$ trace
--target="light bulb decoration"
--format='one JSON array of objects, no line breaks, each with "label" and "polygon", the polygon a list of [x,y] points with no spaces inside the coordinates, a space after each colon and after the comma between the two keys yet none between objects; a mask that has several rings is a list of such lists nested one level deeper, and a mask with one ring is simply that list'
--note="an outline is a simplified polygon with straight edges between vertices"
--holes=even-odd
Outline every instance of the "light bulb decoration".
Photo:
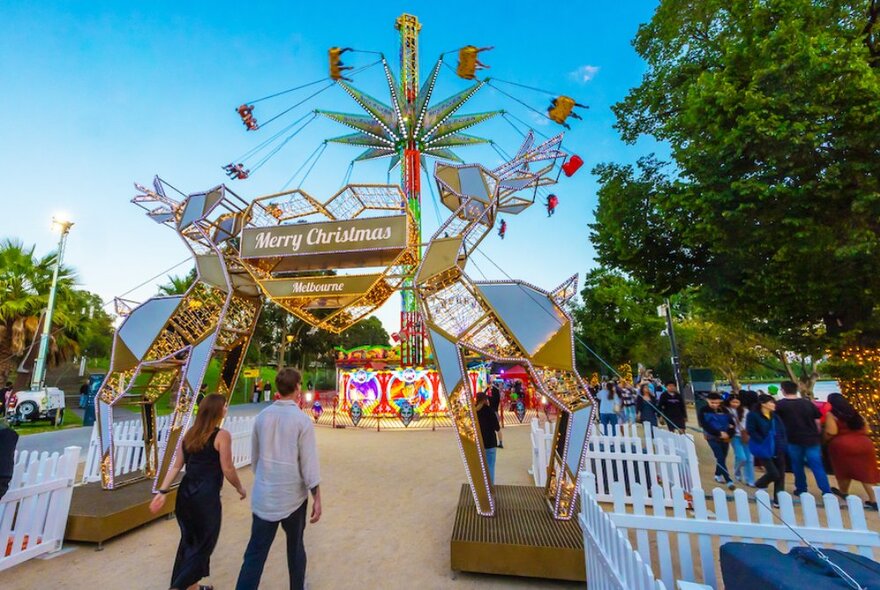
[{"label": "light bulb decoration", "polygon": [[880,348],[861,346],[846,346],[836,355],[829,355],[838,359],[837,380],[840,387],[840,391],[863,417],[870,430],[869,435],[874,445],[877,459],[880,465]]}]

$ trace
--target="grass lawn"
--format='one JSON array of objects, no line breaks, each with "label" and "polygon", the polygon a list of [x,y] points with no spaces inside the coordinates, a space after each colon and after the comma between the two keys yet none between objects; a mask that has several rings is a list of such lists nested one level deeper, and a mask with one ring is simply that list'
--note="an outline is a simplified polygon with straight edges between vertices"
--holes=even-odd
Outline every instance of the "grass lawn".
[{"label": "grass lawn", "polygon": [[81,427],[83,426],[82,419],[74,412],[67,410],[65,411],[63,424],[57,427],[53,425],[47,420],[42,420],[19,425],[14,428],[17,433],[22,436],[47,432],[52,432],[67,429]]}]

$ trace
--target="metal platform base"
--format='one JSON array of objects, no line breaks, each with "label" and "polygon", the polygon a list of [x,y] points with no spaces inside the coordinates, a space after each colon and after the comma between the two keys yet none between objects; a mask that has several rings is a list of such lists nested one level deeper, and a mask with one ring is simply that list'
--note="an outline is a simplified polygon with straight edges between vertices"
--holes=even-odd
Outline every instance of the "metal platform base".
[{"label": "metal platform base", "polygon": [[74,488],[65,536],[66,540],[101,544],[107,540],[171,513],[174,509],[176,501],[176,487],[169,493],[163,508],[158,514],[154,515],[149,511],[149,505],[153,497],[151,492],[152,480],[144,480],[113,490],[103,490],[99,481]]},{"label": "metal platform base", "polygon": [[555,521],[543,496],[543,488],[527,486],[496,486],[496,517],[488,518],[478,516],[469,485],[462,484],[451,542],[451,569],[459,571],[586,582],[583,537],[576,520]]}]

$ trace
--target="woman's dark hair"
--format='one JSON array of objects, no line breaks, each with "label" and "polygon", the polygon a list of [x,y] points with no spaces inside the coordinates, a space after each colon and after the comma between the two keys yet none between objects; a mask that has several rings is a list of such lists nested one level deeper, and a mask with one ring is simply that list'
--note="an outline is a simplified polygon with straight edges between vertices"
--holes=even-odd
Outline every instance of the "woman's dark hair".
[{"label": "woman's dark hair", "polygon": [[639,390],[639,394],[643,396],[645,389],[647,389],[649,394],[653,396],[653,393],[650,388],[650,384],[644,383],[640,385]]},{"label": "woman's dark hair", "polygon": [[768,402],[774,402],[776,401],[774,397],[768,394],[760,394],[757,401],[758,405],[762,405]]},{"label": "woman's dark hair", "polygon": [[744,405],[740,396],[735,394],[730,394],[725,402],[725,406],[729,409],[733,409],[730,405],[730,401],[736,400],[740,401],[740,404],[735,410],[738,420],[742,420],[745,413],[745,409]]},{"label": "woman's dark hair", "polygon": [[227,401],[224,396],[215,393],[206,396],[199,405],[195,421],[184,436],[182,445],[184,450],[189,453],[195,453],[201,451],[205,446],[216,428],[220,425],[224,416],[223,411]]},{"label": "woman's dark hair", "polygon": [[831,413],[839,420],[844,422],[850,430],[861,431],[865,425],[864,419],[845,397],[839,393],[833,393],[828,396],[827,400],[831,407]]},{"label": "woman's dark hair", "polygon": [[615,383],[609,381],[605,384],[605,388],[609,393],[608,399],[612,399],[615,397],[616,391],[616,387]]}]

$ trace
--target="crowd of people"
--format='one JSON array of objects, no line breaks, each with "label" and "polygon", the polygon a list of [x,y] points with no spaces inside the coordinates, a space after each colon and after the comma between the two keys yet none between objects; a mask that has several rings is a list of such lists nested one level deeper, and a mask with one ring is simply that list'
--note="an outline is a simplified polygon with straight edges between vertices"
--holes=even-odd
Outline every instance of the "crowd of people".
[{"label": "crowd of people", "polygon": [[[724,397],[718,392],[709,393],[705,405],[699,412],[699,424],[716,460],[715,479],[733,489],[735,480],[747,486],[763,489],[772,487],[773,504],[777,505],[778,493],[784,490],[786,469],[790,469],[794,476],[794,492],[795,496],[808,492],[807,467],[811,472],[821,494],[833,493],[843,498],[849,493],[852,481],[861,482],[867,497],[866,508],[877,510],[878,504],[872,487],[880,482],[875,452],[866,422],[845,397],[839,393],[832,393],[823,405],[801,396],[794,381],[781,382],[781,400],[762,392],[744,391]],[[831,487],[823,456],[823,445],[827,455],[827,460],[836,478],[838,487]],[[727,458],[732,445],[734,457],[732,473],[727,467]],[[756,480],[756,470],[764,471]]]},{"label": "crowd of people", "polygon": [[[784,490],[786,470],[794,474],[794,495],[808,492],[807,469],[811,471],[821,494],[832,493],[843,498],[848,494],[853,481],[861,483],[867,497],[866,508],[877,510],[878,506],[873,489],[880,481],[875,452],[866,421],[841,393],[832,393],[824,403],[818,403],[801,396],[795,382],[785,381],[779,387],[771,386],[768,393],[745,390],[733,394],[709,393],[697,414],[698,425],[715,459],[714,480],[734,490],[737,482],[748,487],[764,489],[772,487],[773,503],[777,503],[779,492]],[[622,424],[649,423],[656,428],[664,423],[669,430],[682,433],[686,431],[688,419],[687,406],[674,381],[663,382],[648,373],[635,384],[625,379],[607,380],[590,388],[598,406],[599,423],[604,429]],[[837,488],[830,485],[826,463],[837,479]],[[733,451],[732,469],[727,468],[731,447]],[[781,394],[778,401],[771,393]]]},{"label": "crowd of people", "polygon": [[668,430],[682,432],[687,426],[687,409],[685,401],[679,392],[676,382],[670,380],[664,384],[660,379],[653,378],[649,375],[638,381],[638,386],[625,379],[606,380],[604,384],[592,386],[591,391],[598,405],[600,424],[604,427],[648,422],[657,427],[662,419]]}]

